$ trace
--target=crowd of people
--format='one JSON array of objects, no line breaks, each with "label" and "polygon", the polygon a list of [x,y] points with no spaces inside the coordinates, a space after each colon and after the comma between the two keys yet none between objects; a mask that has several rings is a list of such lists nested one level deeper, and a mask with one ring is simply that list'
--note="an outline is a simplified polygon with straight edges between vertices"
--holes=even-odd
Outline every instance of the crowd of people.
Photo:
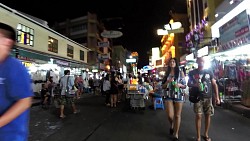
[{"label": "crowd of people", "polygon": [[[196,141],[200,141],[202,137],[206,141],[211,141],[209,134],[209,132],[211,117],[214,113],[214,108],[212,102],[212,98],[214,94],[216,104],[220,104],[218,92],[218,87],[214,78],[213,74],[210,70],[204,69],[204,59],[201,57],[197,59],[198,68],[191,71],[187,74],[180,68],[176,58],[171,58],[170,60],[165,75],[162,81],[154,78],[152,82],[148,77],[144,77],[144,82],[148,84],[148,93],[152,100],[155,97],[162,97],[164,100],[168,120],[170,125],[169,132],[173,137],[174,141],[179,141],[179,132],[181,125],[181,116],[183,104],[185,97],[185,92],[183,91],[187,86],[189,89],[198,88],[202,96],[198,102],[193,104],[195,115],[195,124],[197,136]],[[28,141],[29,125],[29,109],[31,106],[33,94],[30,83],[31,83],[31,79],[26,68],[20,63],[20,61],[10,56],[11,50],[15,44],[16,38],[16,31],[10,26],[0,22],[0,95],[0,135],[1,141],[9,141],[13,140],[24,141]],[[126,84],[132,83],[134,81],[139,84],[142,84],[142,77],[139,72],[137,76],[128,75],[128,79],[123,79],[121,73],[111,72],[105,75],[103,75],[101,80],[97,79],[90,79],[89,82],[90,90],[95,94],[99,93],[105,97],[105,105],[112,108],[117,107],[119,102],[121,102],[126,91]],[[70,70],[64,70],[64,76],[60,78],[59,89],[60,90],[58,98],[60,112],[59,113],[59,118],[65,118],[64,108],[67,102],[71,105],[74,115],[80,112],[75,103],[85,91],[83,81],[81,76],[70,77]],[[55,97],[54,90],[57,85],[53,82],[53,78],[49,77],[47,82],[43,84],[41,92],[42,100],[41,105],[46,106]],[[203,113],[205,116],[205,128],[203,136],[201,134],[201,123]],[[185,75],[189,76],[188,82],[185,81]],[[205,88],[201,88],[200,83],[204,83]]]},{"label": "crowd of people", "polygon": [[[194,111],[196,115],[195,119],[197,136],[197,141],[201,141],[201,137],[206,141],[210,141],[211,139],[209,136],[209,129],[211,118],[210,118],[214,113],[212,101],[212,94],[215,94],[216,104],[220,104],[220,100],[218,98],[218,90],[216,82],[211,71],[203,69],[204,64],[204,60],[202,57],[197,59],[198,68],[191,71],[185,75],[185,71],[178,66],[177,59],[173,58],[170,59],[164,78],[162,80],[158,79],[150,79],[149,77],[141,76],[139,72],[137,76],[129,75],[125,80],[120,73],[115,71],[102,75],[102,79],[89,79],[89,89],[91,89],[87,91],[96,95],[100,94],[101,95],[106,97],[104,102],[107,107],[115,108],[123,100],[126,95],[127,84],[133,84],[131,83],[142,84],[147,84],[147,93],[150,99],[152,104],[155,97],[162,97],[164,100],[168,120],[170,125],[169,132],[173,137],[174,141],[179,141],[179,133],[181,122],[181,115],[182,111],[183,103],[186,99],[186,95],[185,90],[188,86],[190,90],[193,87],[200,87],[199,82],[195,77],[206,74],[209,74],[207,81],[211,82],[209,88],[210,88],[209,92],[202,95],[204,96],[198,103],[194,103]],[[68,79],[70,74],[70,70],[65,70],[65,75],[61,78],[60,82],[60,86],[61,90],[59,101],[60,107],[60,118],[65,118],[64,111],[64,107],[67,100],[71,104],[74,114],[79,112],[76,107],[75,100],[79,98],[86,91],[83,86],[83,82],[79,76],[75,76],[75,79]],[[53,90],[54,84],[51,77],[49,78],[47,83],[43,85],[42,94],[43,99],[42,104],[46,104],[52,98],[49,96],[53,95]],[[67,87],[71,88],[76,85],[75,97],[68,98],[66,95]],[[206,115],[205,116],[205,131],[203,136],[201,136],[200,130],[201,130],[201,122],[202,114]],[[185,79],[186,75],[190,76],[187,83]],[[210,92],[212,89],[213,86],[214,93]]]}]

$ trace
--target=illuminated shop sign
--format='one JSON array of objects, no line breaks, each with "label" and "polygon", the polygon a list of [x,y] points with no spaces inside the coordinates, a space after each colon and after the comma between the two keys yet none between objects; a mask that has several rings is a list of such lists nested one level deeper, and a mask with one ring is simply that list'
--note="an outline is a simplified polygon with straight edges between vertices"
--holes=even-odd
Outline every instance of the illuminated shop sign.
[{"label": "illuminated shop sign", "polygon": [[208,55],[209,51],[208,50],[208,46],[206,46],[202,48],[197,51],[198,55],[197,53],[197,57],[200,57]]},{"label": "illuminated shop sign", "polygon": [[249,44],[250,42],[250,36],[249,21],[249,17],[247,11],[245,10],[236,16],[219,28],[220,34],[220,39],[221,45],[219,48],[219,52],[229,50],[229,49],[241,46],[245,44]]},{"label": "illuminated shop sign", "polygon": [[126,59],[126,63],[135,63],[136,61],[137,60],[133,58],[131,59]]},{"label": "illuminated shop sign", "polygon": [[186,56],[186,60],[194,60],[194,54],[192,53]]},{"label": "illuminated shop sign", "polygon": [[59,65],[68,66],[69,66],[69,62],[59,61],[61,60],[55,60],[55,63]]}]

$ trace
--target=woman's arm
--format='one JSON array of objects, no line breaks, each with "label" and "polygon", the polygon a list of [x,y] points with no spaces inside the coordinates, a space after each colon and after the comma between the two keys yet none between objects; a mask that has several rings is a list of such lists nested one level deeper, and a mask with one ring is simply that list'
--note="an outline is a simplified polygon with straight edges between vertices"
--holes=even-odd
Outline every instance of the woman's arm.
[{"label": "woman's arm", "polygon": [[181,70],[180,74],[181,80],[182,81],[178,82],[178,87],[184,89],[186,88],[186,83],[185,76],[183,70]]}]

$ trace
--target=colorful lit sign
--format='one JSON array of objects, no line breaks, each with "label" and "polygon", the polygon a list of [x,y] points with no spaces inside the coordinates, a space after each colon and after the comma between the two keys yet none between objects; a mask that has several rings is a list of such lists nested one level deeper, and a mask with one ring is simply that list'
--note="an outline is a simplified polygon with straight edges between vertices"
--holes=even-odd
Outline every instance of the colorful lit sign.
[{"label": "colorful lit sign", "polygon": [[134,58],[130,59],[126,59],[126,63],[135,63],[136,61],[136,59]]}]

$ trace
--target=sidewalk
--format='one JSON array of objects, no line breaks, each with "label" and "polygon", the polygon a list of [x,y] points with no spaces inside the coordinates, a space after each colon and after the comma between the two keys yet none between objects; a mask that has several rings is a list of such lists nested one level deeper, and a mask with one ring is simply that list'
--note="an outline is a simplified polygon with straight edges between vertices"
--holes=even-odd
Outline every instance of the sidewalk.
[{"label": "sidewalk", "polygon": [[223,105],[222,106],[223,108],[231,110],[245,117],[250,118],[250,107],[247,107],[243,105],[239,102],[235,103],[229,102],[225,102],[221,104]]}]

